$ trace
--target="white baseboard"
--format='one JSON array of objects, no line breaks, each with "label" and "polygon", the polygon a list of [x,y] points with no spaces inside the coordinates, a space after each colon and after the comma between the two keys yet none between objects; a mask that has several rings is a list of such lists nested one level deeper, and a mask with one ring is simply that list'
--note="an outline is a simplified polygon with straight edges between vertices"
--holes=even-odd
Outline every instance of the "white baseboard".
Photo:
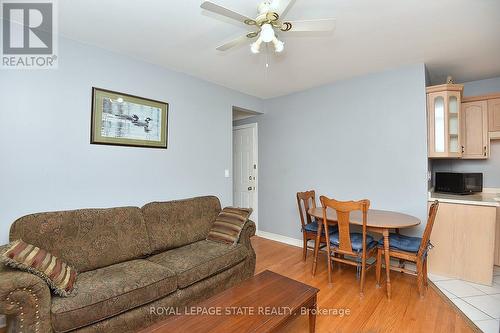
[{"label": "white baseboard", "polygon": [[256,233],[257,236],[275,241],[283,243],[294,246],[301,247],[303,246],[303,240],[299,239],[296,239],[289,237],[273,233],[258,230]]}]

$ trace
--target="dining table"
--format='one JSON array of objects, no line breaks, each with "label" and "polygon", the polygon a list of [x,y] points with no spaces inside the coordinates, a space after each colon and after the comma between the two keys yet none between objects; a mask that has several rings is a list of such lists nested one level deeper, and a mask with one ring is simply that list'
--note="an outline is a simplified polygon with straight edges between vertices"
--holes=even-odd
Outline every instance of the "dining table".
[{"label": "dining table", "polygon": [[[391,294],[390,269],[389,234],[392,229],[399,233],[399,229],[407,228],[419,225],[422,222],[418,218],[407,214],[385,210],[369,209],[367,213],[367,231],[378,233],[383,235],[384,256],[386,276],[386,286],[387,296],[390,300]],[[316,207],[308,210],[308,213],[318,221],[318,227],[317,238],[315,242],[313,268],[313,275],[316,271],[317,259],[319,250],[320,236],[322,232],[323,224],[323,207]],[[350,215],[350,224],[363,226],[363,215],[361,211],[353,211]],[[328,208],[326,210],[326,217],[328,225],[337,225],[337,215],[335,210]]]}]

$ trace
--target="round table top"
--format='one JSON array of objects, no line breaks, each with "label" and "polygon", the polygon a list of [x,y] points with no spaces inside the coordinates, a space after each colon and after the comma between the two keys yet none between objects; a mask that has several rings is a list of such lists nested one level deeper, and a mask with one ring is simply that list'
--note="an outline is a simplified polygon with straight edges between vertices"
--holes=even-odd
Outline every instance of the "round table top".
[{"label": "round table top", "polygon": [[[405,228],[418,225],[422,222],[417,218],[413,216],[401,213],[390,211],[370,209],[369,208],[367,218],[367,226],[374,228]],[[350,215],[350,220],[352,224],[361,225],[363,223],[361,211],[353,211]],[[310,215],[320,220],[323,220],[323,207],[318,207],[316,208],[312,208],[308,211]],[[337,218],[335,210],[327,208],[327,221],[336,221]]]}]

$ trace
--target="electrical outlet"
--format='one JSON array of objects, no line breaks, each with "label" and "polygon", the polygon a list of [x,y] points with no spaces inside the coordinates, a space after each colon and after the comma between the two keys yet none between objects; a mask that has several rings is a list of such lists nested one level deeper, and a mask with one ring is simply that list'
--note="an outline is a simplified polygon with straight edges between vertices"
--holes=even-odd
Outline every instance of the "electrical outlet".
[{"label": "electrical outlet", "polygon": [[225,178],[230,178],[230,174],[229,169],[225,169],[225,173],[224,171]]}]

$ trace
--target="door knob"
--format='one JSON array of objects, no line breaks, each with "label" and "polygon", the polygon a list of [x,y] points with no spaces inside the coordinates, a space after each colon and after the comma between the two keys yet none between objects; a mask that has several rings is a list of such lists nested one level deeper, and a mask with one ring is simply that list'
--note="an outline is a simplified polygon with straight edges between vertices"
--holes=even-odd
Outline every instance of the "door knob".
[{"label": "door knob", "polygon": [[250,191],[252,190],[252,187],[249,187],[247,188],[249,192]]}]

